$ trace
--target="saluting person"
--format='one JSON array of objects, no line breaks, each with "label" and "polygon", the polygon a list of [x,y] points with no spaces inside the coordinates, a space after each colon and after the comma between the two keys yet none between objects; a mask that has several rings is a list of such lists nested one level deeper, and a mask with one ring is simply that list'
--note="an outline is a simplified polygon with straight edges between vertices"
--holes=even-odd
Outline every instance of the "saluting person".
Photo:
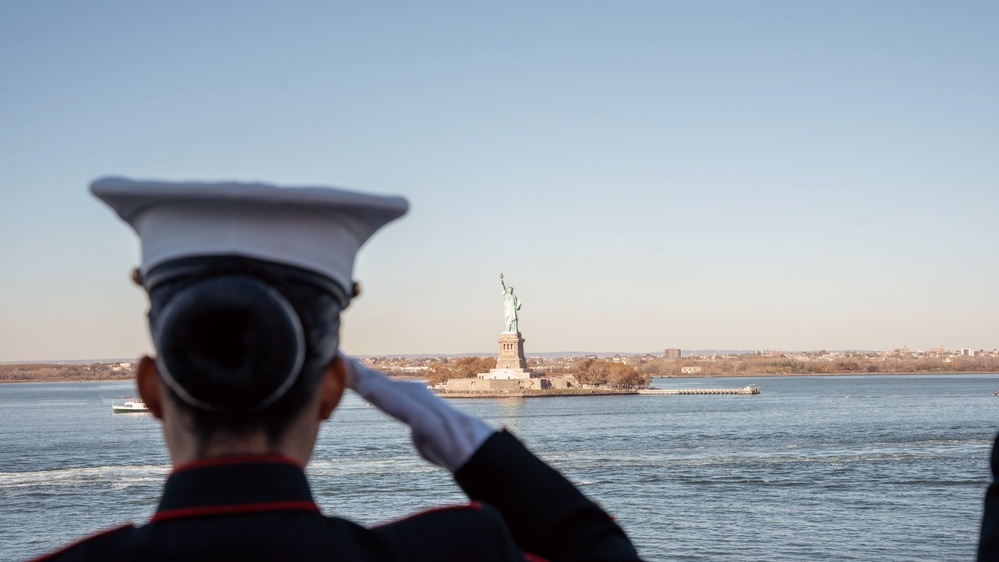
[{"label": "saluting person", "polygon": [[[137,387],[150,412],[160,421],[173,466],[154,517],[142,525],[129,524],[94,535],[42,558],[46,560],[402,560],[410,561],[639,560],[636,551],[618,524],[558,473],[529,452],[516,438],[446,404],[421,384],[394,381],[338,353],[339,314],[355,294],[352,272],[356,251],[376,230],[407,212],[406,200],[329,188],[287,188],[245,183],[170,183],[107,178],[94,181],[90,190],[138,232],[143,257],[136,278],[149,294],[148,321],[157,356],[141,358],[137,368]],[[329,419],[347,387],[409,426],[417,452],[450,472],[471,500],[467,505],[431,510],[388,525],[367,528],[338,517],[323,515],[313,499],[305,473],[322,422]]]}]

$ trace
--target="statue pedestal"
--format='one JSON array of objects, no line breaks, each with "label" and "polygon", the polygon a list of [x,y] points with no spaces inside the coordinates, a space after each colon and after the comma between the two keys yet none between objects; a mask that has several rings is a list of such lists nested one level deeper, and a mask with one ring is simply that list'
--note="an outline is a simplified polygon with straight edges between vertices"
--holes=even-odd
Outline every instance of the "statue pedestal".
[{"label": "statue pedestal", "polygon": [[496,367],[488,373],[482,373],[477,376],[481,379],[526,379],[535,376],[532,370],[528,369],[523,346],[525,341],[519,331],[515,333],[501,333],[498,341],[500,349]]},{"label": "statue pedestal", "polygon": [[515,333],[502,333],[499,338],[498,342],[500,351],[497,361],[496,369],[526,369],[527,365],[523,345],[525,341],[519,331]]}]

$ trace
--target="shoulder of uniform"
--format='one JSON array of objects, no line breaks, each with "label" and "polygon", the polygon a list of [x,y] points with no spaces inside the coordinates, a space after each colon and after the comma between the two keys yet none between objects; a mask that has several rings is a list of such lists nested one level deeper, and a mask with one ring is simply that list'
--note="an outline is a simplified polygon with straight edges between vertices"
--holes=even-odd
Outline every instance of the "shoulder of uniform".
[{"label": "shoulder of uniform", "polygon": [[458,515],[463,516],[470,512],[484,512],[488,511],[494,514],[493,510],[481,502],[475,501],[464,504],[459,504],[436,507],[413,513],[401,518],[379,524],[372,527],[372,529],[377,529],[429,517]]},{"label": "shoulder of uniform", "polygon": [[55,551],[43,555],[30,561],[33,562],[45,562],[58,559],[79,549],[84,549],[89,546],[93,546],[105,539],[111,538],[113,536],[136,528],[130,523],[98,532],[78,540]]},{"label": "shoulder of uniform", "polygon": [[[387,559],[397,560],[432,560],[436,561],[451,560],[504,561],[525,561],[524,556],[513,540],[501,515],[491,505],[474,501],[467,504],[445,506],[418,512],[403,518],[372,527],[369,531],[375,536]],[[413,558],[414,551],[421,553],[417,558]]]}]

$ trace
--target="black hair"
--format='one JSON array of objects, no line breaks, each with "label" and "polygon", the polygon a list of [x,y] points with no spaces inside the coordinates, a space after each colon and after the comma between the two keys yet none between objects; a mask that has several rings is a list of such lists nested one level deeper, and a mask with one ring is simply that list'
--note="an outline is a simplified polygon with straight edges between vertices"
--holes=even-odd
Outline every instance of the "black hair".
[{"label": "black hair", "polygon": [[339,286],[327,279],[298,268],[245,258],[227,256],[178,260],[157,267],[144,279],[150,297],[149,324],[158,356],[156,362],[173,400],[188,418],[204,444],[218,431],[239,435],[263,428],[272,444],[280,441],[290,424],[316,392],[324,371],[334,358],[338,344],[339,314],[347,300]]}]

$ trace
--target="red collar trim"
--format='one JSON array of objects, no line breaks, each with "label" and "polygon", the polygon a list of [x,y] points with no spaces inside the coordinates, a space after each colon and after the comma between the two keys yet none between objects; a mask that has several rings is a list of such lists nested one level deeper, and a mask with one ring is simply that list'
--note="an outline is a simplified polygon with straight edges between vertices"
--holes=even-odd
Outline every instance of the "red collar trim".
[{"label": "red collar trim", "polygon": [[289,501],[287,502],[274,502],[250,504],[241,504],[177,509],[157,512],[149,521],[155,523],[175,519],[189,518],[206,516],[257,513],[276,511],[307,511],[319,513],[321,509],[312,501]]},{"label": "red collar trim", "polygon": [[192,469],[223,466],[239,464],[270,463],[289,464],[303,470],[305,467],[293,459],[282,455],[242,455],[240,456],[230,456],[203,458],[176,466],[171,472],[171,474]]}]

